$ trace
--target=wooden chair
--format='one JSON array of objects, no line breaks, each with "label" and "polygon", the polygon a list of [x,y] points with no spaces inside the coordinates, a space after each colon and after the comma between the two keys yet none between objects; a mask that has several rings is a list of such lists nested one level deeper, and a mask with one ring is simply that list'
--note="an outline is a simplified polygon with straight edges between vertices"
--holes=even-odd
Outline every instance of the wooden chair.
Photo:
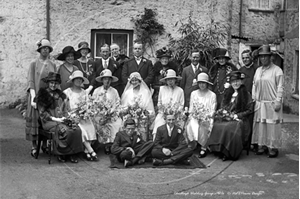
[{"label": "wooden chair", "polygon": [[42,126],[41,120],[39,118],[38,122],[39,126],[38,133],[38,141],[37,152],[35,158],[38,159],[39,154],[41,146],[41,142],[44,141],[42,142],[46,141],[47,143],[46,147],[46,151],[47,151],[49,156],[48,163],[51,164],[52,148],[53,138],[54,132],[48,131],[49,130],[44,130]]}]

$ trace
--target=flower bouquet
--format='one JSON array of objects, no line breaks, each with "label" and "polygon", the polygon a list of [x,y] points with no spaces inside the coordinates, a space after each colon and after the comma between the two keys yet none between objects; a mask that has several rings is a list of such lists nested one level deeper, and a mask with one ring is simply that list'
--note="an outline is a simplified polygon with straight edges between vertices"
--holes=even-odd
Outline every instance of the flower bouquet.
[{"label": "flower bouquet", "polygon": [[188,115],[197,120],[200,122],[210,121],[208,120],[211,118],[210,114],[210,110],[204,106],[204,104],[197,101],[192,104],[193,108],[192,111],[189,112]]},{"label": "flower bouquet", "polygon": [[64,118],[63,123],[69,127],[73,129],[76,129],[79,123],[80,119],[79,115],[77,114],[75,113],[77,112],[72,112],[68,113],[68,114],[66,118]]},{"label": "flower bouquet", "polygon": [[184,116],[182,108],[182,105],[176,102],[177,103],[173,103],[171,98],[171,100],[168,103],[159,105],[158,108],[158,112],[163,114],[164,116],[169,115],[175,115],[176,120],[176,124],[178,124],[182,121]]},{"label": "flower bouquet", "polygon": [[232,113],[228,111],[225,109],[221,109],[217,110],[214,116],[214,119],[217,121],[228,121],[239,120],[234,118],[234,113]]}]

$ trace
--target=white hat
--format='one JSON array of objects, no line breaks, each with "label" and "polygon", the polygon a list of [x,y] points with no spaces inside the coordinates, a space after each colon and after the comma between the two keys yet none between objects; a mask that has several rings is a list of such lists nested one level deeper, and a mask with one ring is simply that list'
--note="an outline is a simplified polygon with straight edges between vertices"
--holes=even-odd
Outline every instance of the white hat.
[{"label": "white hat", "polygon": [[44,47],[49,47],[51,53],[53,50],[53,49],[51,45],[49,40],[45,39],[43,39],[41,40],[36,43],[38,47],[37,51],[40,52],[40,50]]},{"label": "white hat", "polygon": [[109,77],[112,78],[112,82],[116,82],[120,79],[116,78],[118,77],[112,76],[112,72],[108,69],[104,69],[100,74],[100,76],[96,78],[96,81],[101,82],[103,81],[101,80],[105,77]]},{"label": "white hat", "polygon": [[204,72],[200,73],[197,77],[197,82],[205,82],[209,84],[213,85],[213,83],[209,82],[209,76],[205,73]]},{"label": "white hat", "polygon": [[167,72],[166,77],[159,80],[163,82],[167,79],[172,79],[170,78],[180,80],[183,78],[179,77],[176,76],[176,72],[174,70],[170,69],[168,69]]},{"label": "white hat", "polygon": [[89,84],[89,80],[83,76],[83,75],[82,71],[78,70],[77,70],[73,72],[71,76],[69,76],[69,78],[68,82],[70,82],[76,78],[80,78],[83,79],[83,84]]}]

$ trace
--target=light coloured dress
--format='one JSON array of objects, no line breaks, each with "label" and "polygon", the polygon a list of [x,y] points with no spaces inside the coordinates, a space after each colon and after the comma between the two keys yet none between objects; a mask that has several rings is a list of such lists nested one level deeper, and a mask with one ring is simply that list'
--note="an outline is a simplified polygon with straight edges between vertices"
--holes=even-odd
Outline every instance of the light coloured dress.
[{"label": "light coloured dress", "polygon": [[[99,125],[96,121],[96,128],[98,133],[101,131],[102,132],[102,133],[99,134],[105,133],[106,136],[98,138],[100,139],[100,142],[105,144],[108,143],[112,143],[114,140],[117,132],[119,132],[122,126],[122,121],[119,117],[115,120],[117,121],[112,121],[108,123],[102,125],[102,124]],[[95,89],[93,93],[93,97],[98,100],[104,100],[104,98],[109,101],[114,105],[113,108],[114,110],[119,103],[120,105],[120,98],[116,89],[112,87],[110,87],[106,90],[105,91],[104,86],[101,86],[96,89]],[[106,128],[104,128],[104,125],[105,125]],[[103,132],[102,131],[106,131],[107,132]]]},{"label": "light coloured dress", "polygon": [[[210,135],[213,126],[213,122],[214,122],[213,118],[209,119],[209,121],[201,122],[201,123],[196,119],[190,116],[186,127],[187,137],[189,141],[197,141],[201,146],[206,147],[207,141]],[[201,103],[203,104],[206,109],[207,107],[210,116],[214,116],[213,115],[216,109],[217,104],[217,100],[216,95],[215,93],[209,90],[207,92],[204,96],[200,96],[200,90],[196,90],[191,93],[189,112],[193,112],[194,106],[193,108],[193,104],[196,102]]]},{"label": "light coloured dress", "polygon": [[[282,69],[275,64],[271,63],[267,68],[263,67],[259,67],[256,71],[254,77],[254,81],[252,91],[252,97],[255,101],[254,116],[253,127],[252,144],[257,144],[261,146],[266,146],[272,148],[280,148],[282,143],[282,139],[281,124],[283,120],[282,107],[283,85],[283,73]],[[281,107],[279,111],[275,113],[274,106],[274,102],[277,101],[281,103]]]},{"label": "light coloured dress", "polygon": [[[165,105],[170,103],[174,104],[177,103],[181,105],[180,108],[183,109],[184,103],[184,94],[183,89],[177,86],[175,86],[173,90],[170,86],[161,86],[159,90],[158,99],[158,107],[161,105]],[[153,139],[154,141],[155,137],[157,131],[157,128],[165,124],[166,122],[163,116],[163,113],[159,112],[158,113],[154,121],[154,125],[152,135],[153,133]]]},{"label": "light coloured dress", "polygon": [[37,94],[41,87],[42,88],[46,88],[47,84],[40,79],[47,77],[49,72],[56,72],[56,67],[54,63],[49,59],[48,59],[44,62],[43,62],[38,58],[30,64],[28,72],[27,83],[26,92],[27,90],[27,100],[26,121],[26,126],[25,130],[26,134],[26,140],[32,141],[37,140],[38,130],[38,122],[39,114],[38,110],[33,108],[31,105],[31,100],[30,89],[34,89],[36,94]]},{"label": "light coloured dress", "polygon": [[[96,135],[95,128],[91,120],[92,119],[81,119],[78,125],[80,127],[82,134],[82,140],[83,142],[96,140]],[[82,88],[80,93],[78,93],[73,91],[72,88],[67,88],[67,89],[63,91],[67,96],[69,100],[69,104],[71,111],[77,108],[79,102],[87,97],[86,91],[83,89]]]}]

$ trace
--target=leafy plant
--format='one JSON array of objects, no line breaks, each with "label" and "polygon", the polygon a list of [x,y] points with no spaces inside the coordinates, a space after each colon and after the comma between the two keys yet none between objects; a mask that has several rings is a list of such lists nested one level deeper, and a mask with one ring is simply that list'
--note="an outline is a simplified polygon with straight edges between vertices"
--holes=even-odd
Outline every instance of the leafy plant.
[{"label": "leafy plant", "polygon": [[144,14],[140,16],[141,17],[136,19],[132,18],[132,20],[135,25],[137,40],[141,41],[144,47],[144,48],[149,47],[150,47],[153,55],[153,51],[154,53],[153,47],[157,40],[157,36],[162,35],[165,31],[164,25],[158,23],[156,18],[157,14],[156,12],[151,9],[144,8]]},{"label": "leafy plant", "polygon": [[212,51],[223,44],[225,40],[227,35],[226,31],[227,29],[225,25],[219,22],[215,22],[212,18],[210,24],[204,27],[199,25],[197,22],[193,21],[192,17],[190,12],[187,22],[184,23],[182,20],[176,22],[175,26],[180,25],[178,31],[181,35],[180,39],[176,39],[169,35],[169,46],[174,52],[174,58],[180,66],[178,70],[180,75],[184,67],[188,66],[191,62],[189,58],[190,55],[193,50],[198,50],[200,53],[200,64],[208,68],[209,69],[213,62]]}]

